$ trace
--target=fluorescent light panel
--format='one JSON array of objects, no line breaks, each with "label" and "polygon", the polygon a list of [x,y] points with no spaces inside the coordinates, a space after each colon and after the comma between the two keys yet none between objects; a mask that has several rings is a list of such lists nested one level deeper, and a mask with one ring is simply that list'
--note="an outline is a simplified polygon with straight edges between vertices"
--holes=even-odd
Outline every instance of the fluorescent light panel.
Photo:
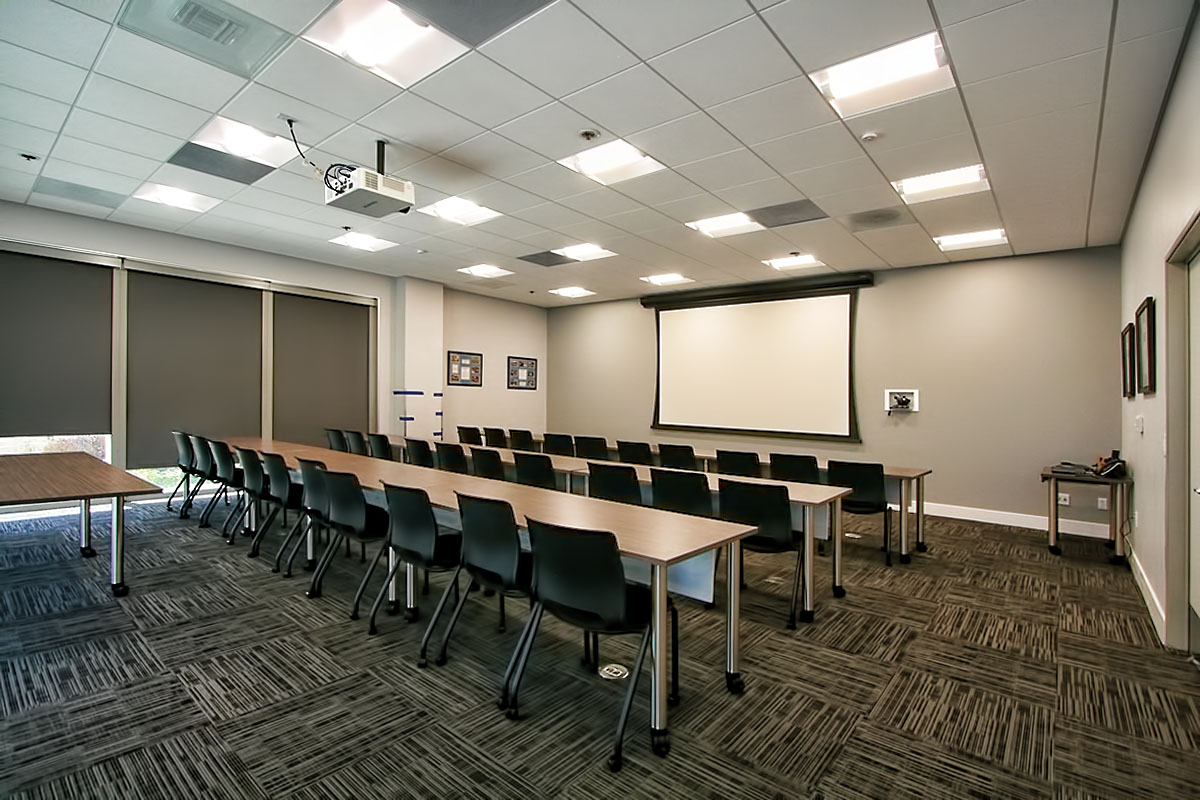
[{"label": "fluorescent light panel", "polygon": [[425,207],[416,209],[420,212],[462,225],[468,226],[481,223],[502,215],[500,213],[459,197],[449,197]]},{"label": "fluorescent light panel", "polygon": [[550,290],[549,292],[560,296],[575,299],[593,295],[596,293],[581,287],[573,286]]},{"label": "fluorescent light panel", "polygon": [[216,115],[191,141],[196,144],[273,167],[280,167],[297,155],[293,144],[289,139],[264,133],[253,127]]},{"label": "fluorescent light panel", "polygon": [[740,234],[765,229],[743,212],[738,212],[731,214],[685,223],[688,227],[714,238]]},{"label": "fluorescent light panel", "polygon": [[816,257],[810,254],[798,254],[780,258],[765,260],[761,262],[779,271],[794,269],[824,266],[824,262],[819,261]]},{"label": "fluorescent light panel", "polygon": [[511,271],[488,264],[480,264],[469,267],[457,269],[458,272],[482,278],[499,278],[508,275],[515,274]]},{"label": "fluorescent light panel", "polygon": [[845,118],[943,90],[955,85],[938,32],[933,32],[916,38],[827,68],[811,74],[812,80],[841,117]]},{"label": "fluorescent light panel", "polygon": [[657,286],[667,286],[694,282],[694,279],[689,278],[678,273],[666,273],[641,277],[640,280]]},{"label": "fluorescent light panel", "polygon": [[199,213],[206,212],[220,203],[219,199],[198,194],[174,187],[153,183],[145,183],[132,195],[136,198],[145,200]]},{"label": "fluorescent light panel", "polygon": [[983,166],[979,164],[891,182],[906,204],[911,204],[952,197],[986,190],[990,188]]},{"label": "fluorescent light panel", "polygon": [[587,261],[610,257],[616,255],[616,253],[602,248],[595,244],[589,243],[584,243],[550,251],[550,252],[578,261]]},{"label": "fluorescent light panel", "polygon": [[934,237],[934,241],[943,252],[977,248],[1006,244],[1008,240],[1004,228]]},{"label": "fluorescent light panel", "polygon": [[581,152],[560,160],[559,163],[602,184],[607,185],[637,177],[663,169],[664,165],[645,155],[623,140],[616,140]]},{"label": "fluorescent light panel", "polygon": [[397,243],[381,239],[364,233],[348,231],[342,235],[328,241],[332,243],[370,252],[378,252],[396,246]]}]

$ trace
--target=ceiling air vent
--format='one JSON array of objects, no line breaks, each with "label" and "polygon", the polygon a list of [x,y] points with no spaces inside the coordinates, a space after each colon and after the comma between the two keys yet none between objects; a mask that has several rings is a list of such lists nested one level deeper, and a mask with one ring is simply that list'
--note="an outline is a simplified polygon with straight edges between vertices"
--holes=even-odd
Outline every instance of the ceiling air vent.
[{"label": "ceiling air vent", "polygon": [[186,0],[172,16],[173,20],[194,33],[224,46],[231,45],[245,28],[233,20],[202,4],[193,0]]},{"label": "ceiling air vent", "polygon": [[519,259],[545,267],[552,267],[572,263],[578,263],[576,259],[569,258],[550,251],[545,251],[518,257]]},{"label": "ceiling air vent", "polygon": [[767,228],[778,227],[826,218],[827,214],[809,199],[797,201],[754,209],[746,212],[751,219]]},{"label": "ceiling air vent", "polygon": [[853,233],[914,223],[916,221],[907,210],[901,207],[887,207],[854,213],[842,218],[843,224]]}]

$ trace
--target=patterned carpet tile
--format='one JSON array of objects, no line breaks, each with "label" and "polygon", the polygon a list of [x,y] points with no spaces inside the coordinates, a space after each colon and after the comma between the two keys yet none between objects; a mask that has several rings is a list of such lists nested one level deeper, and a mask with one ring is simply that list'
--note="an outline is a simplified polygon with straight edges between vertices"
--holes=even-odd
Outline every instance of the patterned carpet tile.
[{"label": "patterned carpet tile", "polygon": [[1060,631],[1058,638],[1058,662],[1128,677],[1162,688],[1193,695],[1200,695],[1200,672],[1183,653],[1158,646],[1153,649]]},{"label": "patterned carpet tile", "polygon": [[914,599],[936,601],[940,599],[946,587],[945,581],[920,572],[910,571],[901,571],[883,566],[862,567],[842,577],[844,584],[855,587],[856,593],[864,588],[883,589],[893,594]]},{"label": "patterned carpet tile", "polygon": [[843,705],[864,714],[871,709],[891,679],[896,667],[870,658],[854,655],[813,642],[797,639],[777,638],[762,643],[744,656],[742,674],[750,685],[761,676],[773,683],[796,689],[825,702]]},{"label": "patterned carpet tile", "polygon": [[904,666],[1054,709],[1056,703],[1058,684],[1057,670],[1053,664],[959,640],[949,639],[929,634],[921,634],[909,644],[900,662]]},{"label": "patterned carpet tile", "polygon": [[1055,728],[1054,765],[1056,780],[1083,796],[1161,800],[1168,798],[1192,798],[1200,796],[1200,763],[1195,752],[1185,752],[1155,744],[1140,743],[1127,735],[1060,718]]},{"label": "patterned carpet tile", "polygon": [[928,633],[962,640],[1006,652],[1019,654],[1045,661],[1054,661],[1056,627],[1042,623],[955,605],[943,605],[927,629]]},{"label": "patterned carpet tile", "polygon": [[819,595],[817,606],[817,619],[822,620],[821,614],[828,611],[845,610],[877,615],[891,622],[904,624],[916,629],[922,629],[926,627],[940,606],[937,602],[907,596],[902,590],[854,585],[853,591],[848,590],[844,598],[834,598],[830,595]]},{"label": "patterned carpet tile", "polygon": [[[252,595],[226,580],[211,580],[184,583],[156,591],[143,590],[139,582],[139,593],[120,599],[121,603],[140,629],[147,630],[185,621],[201,619],[248,606],[254,602]],[[183,575],[180,580],[188,580]]]},{"label": "patterned carpet tile", "polygon": [[26,537],[0,535],[4,537],[4,547],[0,549],[0,575],[9,570],[25,569],[31,567],[48,564],[54,564],[71,559],[80,560],[78,542],[66,538],[60,533],[48,536],[44,534]]},{"label": "patterned carpet tile", "polygon": [[1074,603],[1064,603],[1062,607],[1061,624],[1062,629],[1069,632],[1088,635],[1120,643],[1134,644],[1149,648],[1159,648],[1159,641],[1152,624],[1146,613],[1129,613],[1107,609],[1084,606]]},{"label": "patterned carpet tile", "polygon": [[0,630],[0,659],[13,657],[46,650],[52,650],[103,636],[119,634],[134,630],[134,622],[117,603],[108,603],[46,616],[26,618],[7,623]]},{"label": "patterned carpet tile", "polygon": [[1047,579],[1041,575],[1022,572],[1018,565],[1013,571],[1000,572],[973,568],[966,569],[960,580],[964,583],[980,588],[995,590],[1020,597],[1054,602],[1058,600],[1059,585],[1057,581]]},{"label": "patterned carpet tile", "polygon": [[943,599],[946,604],[974,609],[1013,618],[1028,620],[1050,627],[1057,626],[1060,607],[1058,599],[1047,599],[1011,593],[1005,590],[961,583],[956,583],[946,589]]},{"label": "patterned carpet tile", "polygon": [[1133,680],[1093,671],[1068,664],[1062,664],[1060,681],[1059,712],[1069,718],[1176,749],[1196,753],[1200,770],[1200,695],[1181,693],[1146,685]]},{"label": "patterned carpet tile", "polygon": [[254,606],[250,606],[194,620],[189,620],[147,630],[143,634],[165,664],[172,667],[204,659],[272,638],[297,632],[296,628],[285,618],[275,613]]},{"label": "patterned carpet tile", "polygon": [[817,623],[803,626],[796,634],[797,638],[816,642],[831,648],[881,661],[894,661],[900,656],[909,640],[916,635],[915,630],[909,625],[889,620],[873,614],[865,614],[847,610],[834,610],[823,614]]}]

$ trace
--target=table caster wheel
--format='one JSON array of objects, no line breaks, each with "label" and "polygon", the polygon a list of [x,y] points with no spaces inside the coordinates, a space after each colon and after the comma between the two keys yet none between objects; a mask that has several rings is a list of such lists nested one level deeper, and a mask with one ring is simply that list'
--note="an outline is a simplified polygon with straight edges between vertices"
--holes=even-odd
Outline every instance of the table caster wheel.
[{"label": "table caster wheel", "polygon": [[726,672],[726,682],[728,691],[733,694],[741,694],[744,690],[744,680],[739,673],[730,673]]},{"label": "table caster wheel", "polygon": [[96,557],[96,552],[93,547],[88,546],[89,547],[81,547],[80,550],[81,557],[87,558]]},{"label": "table caster wheel", "polygon": [[836,598],[844,598],[846,595],[846,589],[842,586],[838,585],[833,587],[833,596]]},{"label": "table caster wheel", "polygon": [[405,609],[404,616],[405,621],[411,623],[419,620],[420,616],[420,612],[419,607],[414,607],[406,610]]},{"label": "table caster wheel", "polygon": [[1125,556],[1120,556],[1114,555],[1109,558],[1109,563],[1115,565],[1121,566],[1127,564],[1127,560]]},{"label": "table caster wheel", "polygon": [[927,547],[925,542],[917,542],[915,545],[915,550],[918,552],[927,552]]},{"label": "table caster wheel", "polygon": [[316,559],[308,559],[305,564],[303,568],[305,571],[310,572],[314,571],[316,567]]},{"label": "table caster wheel", "polygon": [[611,772],[618,772],[621,770],[623,763],[621,756],[617,755],[613,755],[608,758],[606,763]]},{"label": "table caster wheel", "polygon": [[1060,547],[1056,545],[1051,545],[1047,548],[1051,554],[1057,555],[1061,555],[1062,552]]},{"label": "table caster wheel", "polygon": [[911,561],[911,556],[908,554],[899,554],[899,560],[901,564],[909,564]]},{"label": "table caster wheel", "polygon": [[127,595],[129,590],[127,584],[121,583],[112,584],[112,592],[115,597],[122,597]]},{"label": "table caster wheel", "polygon": [[799,620],[804,623],[812,623],[814,620],[814,610],[801,610],[799,613]]},{"label": "table caster wheel", "polygon": [[661,730],[651,729],[651,745],[653,753],[663,758],[670,753],[670,747],[669,732],[666,730]]}]

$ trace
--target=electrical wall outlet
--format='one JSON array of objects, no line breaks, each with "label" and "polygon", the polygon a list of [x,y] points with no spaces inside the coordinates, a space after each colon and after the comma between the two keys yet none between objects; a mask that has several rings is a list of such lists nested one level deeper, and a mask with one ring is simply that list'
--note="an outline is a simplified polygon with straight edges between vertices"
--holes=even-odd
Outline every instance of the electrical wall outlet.
[{"label": "electrical wall outlet", "polygon": [[1069,493],[1063,492],[1059,492],[1057,498],[1057,502],[1059,506],[1070,506],[1070,497]]},{"label": "electrical wall outlet", "polygon": [[1099,510],[1108,510],[1108,498],[1104,497],[1099,497],[1097,500],[1097,506]]}]

